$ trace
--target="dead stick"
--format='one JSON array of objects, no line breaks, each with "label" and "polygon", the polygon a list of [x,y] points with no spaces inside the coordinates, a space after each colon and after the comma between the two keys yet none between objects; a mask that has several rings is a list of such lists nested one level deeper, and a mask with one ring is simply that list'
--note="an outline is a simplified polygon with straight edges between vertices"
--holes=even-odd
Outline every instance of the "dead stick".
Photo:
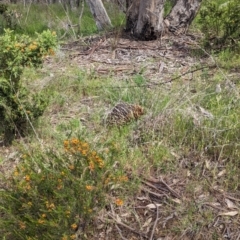
[{"label": "dead stick", "polygon": [[141,187],[141,190],[145,192],[147,192],[152,195],[156,197],[160,198],[164,196],[168,198],[170,197],[166,194],[164,192],[162,195],[151,191],[152,190],[146,189],[148,188]]},{"label": "dead stick", "polygon": [[121,238],[124,240],[128,240],[122,235],[122,232],[120,228],[119,228],[117,224],[115,224],[115,226],[117,229]]},{"label": "dead stick", "polygon": [[175,197],[180,198],[181,198],[181,196],[169,186],[165,183],[163,179],[161,177],[161,181],[168,189]]},{"label": "dead stick", "polygon": [[159,210],[158,205],[154,203],[154,205],[155,205],[157,209],[157,213],[156,217],[152,230],[151,235],[149,240],[152,240],[153,238],[154,233],[156,229],[157,223],[159,219]]},{"label": "dead stick", "polygon": [[[137,231],[124,223],[119,221],[118,220],[114,218],[115,217],[110,214],[107,215],[109,216],[114,220],[115,224],[121,225],[122,226],[128,229],[134,233],[138,235],[147,239],[148,239],[148,236],[147,236],[143,233]],[[108,221],[110,220],[108,219],[107,219]]]}]

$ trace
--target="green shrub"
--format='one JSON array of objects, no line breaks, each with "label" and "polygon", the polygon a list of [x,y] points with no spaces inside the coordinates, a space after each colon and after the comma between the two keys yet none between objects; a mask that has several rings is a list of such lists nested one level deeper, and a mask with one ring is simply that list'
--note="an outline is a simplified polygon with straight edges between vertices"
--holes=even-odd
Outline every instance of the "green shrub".
[{"label": "green shrub", "polygon": [[[118,186],[122,185],[128,181],[128,177],[113,169],[113,165],[111,153],[114,153],[114,147],[108,151],[105,151],[100,155],[90,147],[89,143],[74,138],[69,140],[64,141],[64,152],[58,149],[58,153],[53,151],[39,152],[31,154],[27,153],[22,156],[21,162],[9,177],[5,179],[7,186],[4,191],[1,191],[1,196],[0,200],[1,204],[0,213],[1,215],[0,232],[4,239],[40,239],[45,240],[52,239],[61,240],[75,239],[75,234],[78,227],[88,228],[92,219],[102,207],[103,208],[108,200],[112,201],[115,205],[120,206],[123,204],[123,200],[118,197]],[[110,197],[107,193],[111,187],[114,191],[115,195]],[[103,159],[103,154],[108,161]]]},{"label": "green shrub", "polygon": [[205,5],[201,8],[199,22],[201,24],[201,28],[205,35],[205,45],[209,47],[211,46],[221,48],[239,48],[240,40],[240,6],[238,0],[231,0],[219,5],[215,2],[211,1],[207,1]]},{"label": "green shrub", "polygon": [[50,31],[46,31],[38,35],[36,39],[33,39],[25,35],[15,35],[13,31],[9,30],[5,30],[5,34],[0,37],[1,46],[0,47],[0,136],[4,134],[4,139],[5,143],[10,143],[12,140],[15,133],[23,134],[26,129],[27,123],[36,119],[41,116],[44,110],[47,105],[47,101],[41,93],[32,94],[27,88],[22,85],[21,80],[21,76],[26,67],[32,67],[36,68],[41,67],[45,56],[55,54],[53,49],[56,45],[56,38],[55,33],[51,33]]}]

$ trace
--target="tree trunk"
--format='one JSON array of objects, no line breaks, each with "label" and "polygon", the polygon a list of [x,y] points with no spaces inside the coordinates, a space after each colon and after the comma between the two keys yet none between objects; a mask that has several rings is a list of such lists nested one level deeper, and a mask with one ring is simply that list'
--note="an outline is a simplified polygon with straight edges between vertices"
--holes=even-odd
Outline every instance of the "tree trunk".
[{"label": "tree trunk", "polygon": [[174,0],[174,5],[171,11],[167,17],[163,19],[164,4],[165,0],[127,0],[127,14],[126,31],[130,33],[134,37],[141,40],[152,40],[156,39],[163,34],[166,28],[170,31],[179,34],[184,33],[192,22],[196,15],[200,7],[202,0]]},{"label": "tree trunk", "polygon": [[131,33],[135,38],[143,40],[153,40],[158,38],[162,33],[164,29],[163,20],[164,4],[165,0],[127,0],[127,16],[126,31]]},{"label": "tree trunk", "polygon": [[169,31],[173,32],[177,34],[185,33],[195,17],[200,7],[202,0],[177,0],[171,11],[167,17],[165,18],[165,22],[169,30]]},{"label": "tree trunk", "polygon": [[86,0],[86,4],[87,3],[94,18],[96,23],[96,25],[99,31],[102,30],[106,29],[112,26],[110,19],[108,16],[108,15],[101,0]]}]

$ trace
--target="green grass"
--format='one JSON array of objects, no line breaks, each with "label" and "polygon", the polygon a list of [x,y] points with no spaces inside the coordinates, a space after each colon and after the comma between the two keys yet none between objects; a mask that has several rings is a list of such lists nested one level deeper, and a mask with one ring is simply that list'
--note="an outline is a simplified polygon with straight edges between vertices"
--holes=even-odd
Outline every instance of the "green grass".
[{"label": "green grass", "polygon": [[[71,10],[70,9],[66,10],[62,4],[52,4],[48,5],[44,4],[31,4],[24,6],[21,4],[13,4],[9,5],[9,9],[17,13],[20,17],[16,19],[15,16],[11,18],[13,23],[17,23],[13,27],[17,33],[22,33],[34,36],[35,32],[41,32],[47,29],[57,32],[57,35],[61,38],[69,39],[72,38],[77,38],[77,36],[84,36],[96,33],[98,32],[95,22],[89,9],[85,3],[84,7],[84,11],[81,20],[80,29],[78,29],[76,25],[80,24],[79,23],[79,16],[82,8]],[[113,27],[119,27],[123,26],[125,22],[125,18],[124,14],[120,13],[115,6],[111,4],[107,4],[108,14],[112,21]],[[2,23],[2,27],[0,29],[0,33],[3,33],[3,28],[7,26],[5,21],[1,14]],[[71,28],[70,25],[75,26]]]},{"label": "green grass", "polygon": [[[82,225],[87,220],[85,228],[79,228],[80,239],[95,239],[107,229],[110,239],[122,239],[119,233],[113,230],[118,219],[140,232],[146,231],[150,236],[156,217],[157,209],[149,210],[146,206],[150,203],[157,203],[160,217],[155,233],[156,239],[160,237],[195,239],[220,239],[224,237],[221,228],[223,221],[235,234],[239,228],[239,214],[233,217],[220,215],[235,210],[227,207],[226,199],[230,198],[235,205],[240,206],[233,199],[239,197],[240,141],[240,98],[239,94],[240,82],[235,73],[239,71],[238,66],[239,58],[230,51],[224,51],[214,57],[221,68],[207,69],[194,73],[192,80],[187,82],[181,78],[173,81],[170,88],[162,84],[146,87],[153,80],[146,73],[146,69],[139,66],[137,73],[127,75],[127,80],[119,78],[113,71],[108,74],[100,74],[96,71],[80,68],[78,64],[67,57],[60,61],[56,55],[42,70],[36,72],[28,69],[24,72],[23,83],[34,92],[44,91],[50,102],[44,114],[34,126],[35,133],[14,142],[13,148],[17,153],[17,166],[10,168],[8,160],[0,156],[1,166],[8,171],[1,172],[1,177],[6,185],[0,193],[1,210],[0,233],[6,239],[25,239],[30,236],[34,239],[75,239],[74,223]],[[141,118],[121,127],[107,127],[104,123],[107,113],[119,101],[142,105],[146,112]],[[77,138],[89,144],[105,162],[105,168],[90,172],[86,155],[64,152],[63,141]],[[88,25],[88,20],[92,19],[87,9],[82,21],[82,35],[97,32],[93,21]],[[46,11],[52,17],[57,11],[56,24],[58,18],[63,20],[66,16],[64,10],[59,6],[49,6],[38,18],[46,18]],[[44,27],[45,23],[30,26],[26,23],[29,33]],[[127,240],[140,237],[124,227]],[[203,51],[198,49],[190,54],[199,62]],[[154,178],[157,183],[151,182],[156,188],[145,185],[146,179]],[[119,27],[124,21],[120,14],[114,25]],[[86,190],[86,185],[97,187],[93,192]],[[75,23],[78,17],[71,14],[71,21]],[[180,75],[180,70],[172,73],[172,77]],[[161,178],[171,188],[172,192],[162,183]],[[27,20],[34,19],[30,10]],[[216,87],[220,83],[221,92],[216,92]],[[146,189],[150,190],[160,195],[151,195]],[[124,205],[116,204],[116,200],[122,200]],[[33,13],[40,10],[32,5]],[[55,204],[51,206],[45,202],[50,200]],[[113,16],[115,9],[108,6]],[[73,164],[78,171],[70,170]],[[65,32],[59,28],[59,35]],[[68,207],[71,213],[68,219],[68,211]],[[64,190],[59,184],[63,182]],[[150,218],[151,225],[146,224]],[[31,209],[30,202],[35,207]]]}]

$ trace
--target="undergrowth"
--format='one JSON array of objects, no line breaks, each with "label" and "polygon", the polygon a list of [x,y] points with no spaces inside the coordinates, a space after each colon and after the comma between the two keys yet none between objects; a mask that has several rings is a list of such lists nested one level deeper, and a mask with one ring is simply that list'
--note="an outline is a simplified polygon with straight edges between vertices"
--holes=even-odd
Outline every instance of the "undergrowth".
[{"label": "undergrowth", "polygon": [[[232,219],[228,212],[224,212],[225,216],[217,213],[222,195],[239,194],[240,143],[240,124],[239,119],[240,111],[239,80],[237,76],[232,74],[238,71],[238,57],[232,59],[232,52],[230,48],[215,57],[218,66],[194,73],[189,81],[179,78],[170,82],[171,86],[158,82],[152,85],[152,79],[145,73],[145,68],[129,74],[127,78],[119,79],[114,72],[102,75],[92,69],[84,70],[72,60],[53,58],[51,63],[45,65],[44,71],[33,72],[29,68],[23,72],[23,80],[29,84],[32,91],[38,91],[41,86],[39,79],[44,80],[44,91],[49,97],[49,103],[33,134],[14,142],[18,157],[18,164],[1,175],[0,210],[0,233],[4,239],[96,239],[100,232],[108,231],[110,226],[115,226],[126,216],[130,223],[136,224],[141,231],[150,219],[150,213],[160,212],[162,220],[159,224],[159,236],[181,236],[189,234],[191,239],[204,235],[206,239],[221,239],[223,232],[213,225],[223,221],[224,225],[232,221],[237,225],[238,218]],[[109,127],[103,123],[109,111],[119,102],[139,104],[144,108],[145,115],[137,120],[123,126]],[[166,193],[154,198],[154,208],[147,212],[146,205],[154,193],[143,194],[144,190],[141,185],[147,178],[160,179],[170,179],[170,190],[180,181],[179,196]],[[86,32],[82,29],[82,34],[94,32],[94,26],[90,24]],[[64,34],[64,30],[59,29],[58,35]],[[110,220],[113,215],[116,216],[115,222]],[[58,15],[66,16],[63,10]],[[144,225],[141,221],[141,217],[145,218]],[[212,208],[206,208],[207,204],[211,204]],[[137,211],[141,211],[141,216],[137,215]],[[225,60],[234,59],[233,63]],[[3,165],[8,161],[3,160]]]}]

